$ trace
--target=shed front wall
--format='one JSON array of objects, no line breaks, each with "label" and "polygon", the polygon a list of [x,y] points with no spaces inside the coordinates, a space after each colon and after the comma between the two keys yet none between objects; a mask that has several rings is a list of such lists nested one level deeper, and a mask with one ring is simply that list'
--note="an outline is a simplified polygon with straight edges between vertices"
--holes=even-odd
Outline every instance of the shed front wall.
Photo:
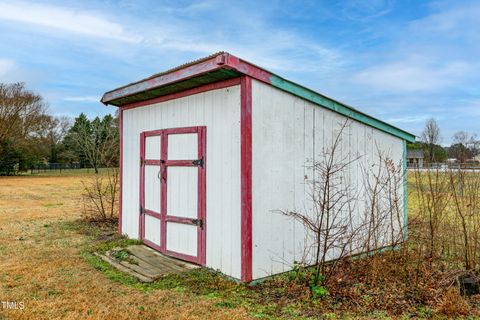
[{"label": "shed front wall", "polygon": [[134,239],[139,239],[139,194],[140,136],[141,132],[161,129],[200,126],[206,126],[207,135],[206,144],[207,154],[206,159],[206,265],[235,278],[240,278],[241,257],[240,214],[240,177],[240,85],[205,92],[167,101],[136,108],[123,110],[122,195],[122,233]]},{"label": "shed front wall", "polygon": [[[307,167],[312,164],[311,160],[318,161],[324,147],[329,148],[345,117],[295,96],[258,81],[254,80],[252,84],[252,270],[252,278],[256,279],[290,270],[295,261],[305,261],[306,234],[301,224],[286,217],[277,211],[289,211],[312,212],[311,189],[307,181],[312,179],[314,172]],[[348,184],[357,190],[363,182],[362,169],[379,163],[378,149],[397,164],[402,164],[404,151],[403,140],[356,121],[351,121],[349,126],[344,132],[340,149],[341,157],[347,156],[350,160],[360,156],[349,168],[347,176]],[[360,198],[356,206],[355,214],[362,215],[365,208]]]}]

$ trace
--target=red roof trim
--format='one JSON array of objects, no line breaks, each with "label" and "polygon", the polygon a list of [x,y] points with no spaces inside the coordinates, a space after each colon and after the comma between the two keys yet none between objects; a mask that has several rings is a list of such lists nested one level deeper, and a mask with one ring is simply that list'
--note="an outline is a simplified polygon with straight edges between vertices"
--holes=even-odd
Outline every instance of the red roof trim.
[{"label": "red roof trim", "polygon": [[236,71],[243,74],[248,75],[258,80],[270,83],[271,73],[228,53],[223,53],[197,63],[192,64],[180,69],[175,69],[171,72],[151,77],[105,93],[101,100],[102,103],[107,104],[115,100],[170,84],[181,81],[206,73],[221,69],[227,69]]}]

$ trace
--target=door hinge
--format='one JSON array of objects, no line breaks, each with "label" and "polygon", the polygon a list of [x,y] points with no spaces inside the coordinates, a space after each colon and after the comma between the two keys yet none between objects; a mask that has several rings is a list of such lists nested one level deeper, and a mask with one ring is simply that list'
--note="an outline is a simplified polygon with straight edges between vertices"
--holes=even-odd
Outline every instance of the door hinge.
[{"label": "door hinge", "polygon": [[141,157],[140,160],[140,166],[143,166],[145,163],[145,161],[143,157]]},{"label": "door hinge", "polygon": [[194,165],[199,166],[203,168],[204,166],[204,161],[203,157],[197,160],[193,160],[192,163]]},{"label": "door hinge", "polygon": [[141,205],[140,207],[139,213],[141,216],[144,212],[144,209]]},{"label": "door hinge", "polygon": [[203,230],[204,224],[203,219],[192,219],[192,224],[198,226]]}]

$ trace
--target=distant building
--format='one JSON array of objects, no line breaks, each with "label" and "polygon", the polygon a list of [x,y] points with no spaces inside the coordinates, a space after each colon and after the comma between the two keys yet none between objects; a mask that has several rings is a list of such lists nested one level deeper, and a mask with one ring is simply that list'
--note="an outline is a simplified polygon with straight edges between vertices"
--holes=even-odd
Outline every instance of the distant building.
[{"label": "distant building", "polygon": [[406,153],[407,162],[407,166],[410,168],[423,168],[424,158],[424,154],[423,150],[419,149],[407,149],[407,155]]}]

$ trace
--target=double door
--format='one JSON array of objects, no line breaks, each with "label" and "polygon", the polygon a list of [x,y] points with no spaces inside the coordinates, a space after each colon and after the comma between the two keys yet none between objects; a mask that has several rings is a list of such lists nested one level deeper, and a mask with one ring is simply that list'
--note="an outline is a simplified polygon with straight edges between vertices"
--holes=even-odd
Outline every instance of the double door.
[{"label": "double door", "polygon": [[205,265],[206,218],[206,127],[186,127],[151,131],[141,133],[140,153],[140,236],[144,243],[164,254],[202,265]]}]

